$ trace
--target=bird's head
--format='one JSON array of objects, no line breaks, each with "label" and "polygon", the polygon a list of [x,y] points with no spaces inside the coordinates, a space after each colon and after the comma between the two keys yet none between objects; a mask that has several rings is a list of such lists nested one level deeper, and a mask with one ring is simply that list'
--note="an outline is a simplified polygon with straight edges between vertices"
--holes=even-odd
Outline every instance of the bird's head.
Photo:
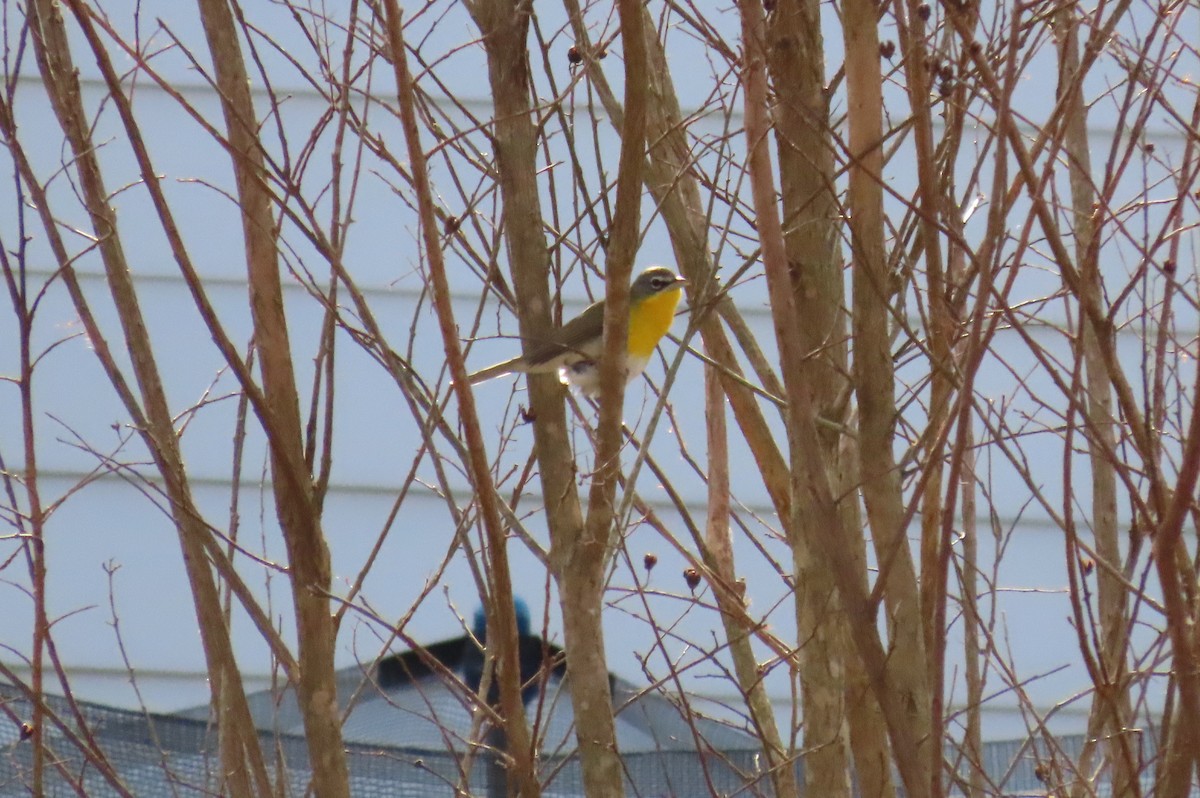
[{"label": "bird's head", "polygon": [[630,299],[635,302],[646,299],[664,292],[678,287],[686,283],[685,279],[677,275],[667,267],[661,266],[653,266],[648,268],[639,275],[631,286]]}]

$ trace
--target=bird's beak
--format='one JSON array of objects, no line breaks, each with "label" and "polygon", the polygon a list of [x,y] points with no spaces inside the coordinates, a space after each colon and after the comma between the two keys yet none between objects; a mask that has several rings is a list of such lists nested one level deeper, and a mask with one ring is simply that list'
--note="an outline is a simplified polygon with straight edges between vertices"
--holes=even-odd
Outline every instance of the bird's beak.
[{"label": "bird's beak", "polygon": [[688,281],[686,278],[676,275],[676,284],[680,285],[684,285],[688,283]]}]

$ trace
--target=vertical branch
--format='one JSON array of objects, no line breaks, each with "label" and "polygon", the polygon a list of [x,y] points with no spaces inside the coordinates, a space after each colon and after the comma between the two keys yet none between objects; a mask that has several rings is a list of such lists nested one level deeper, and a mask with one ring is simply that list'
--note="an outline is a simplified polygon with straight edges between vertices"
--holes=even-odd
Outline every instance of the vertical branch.
[{"label": "vertical branch", "polygon": [[[531,410],[535,418],[534,438],[551,541],[550,565],[558,582],[577,735],[587,795],[623,795],[622,765],[617,754],[610,685],[603,645],[600,605],[611,521],[606,522],[599,533],[585,538],[583,514],[574,480],[575,466],[560,386],[552,375],[527,375]],[[521,338],[526,349],[544,339],[551,329],[548,275],[550,263],[542,225],[536,163],[537,134],[530,104],[531,81],[527,41],[531,10],[525,0],[478,0],[467,5],[483,35],[495,115],[493,136],[505,222],[505,243],[517,300]],[[611,271],[605,296],[620,303],[622,290],[627,291],[632,252],[623,281],[614,281]],[[602,412],[621,414],[620,396],[614,401],[611,390],[601,395]],[[615,467],[615,457],[605,455],[603,446],[597,454],[596,468]],[[601,552],[594,562],[584,560],[583,551]],[[639,160],[644,156],[641,135],[636,146]],[[612,364],[613,358],[602,356],[602,363]],[[597,514],[593,523],[598,526],[603,517]],[[605,347],[618,346],[610,337]]]},{"label": "vertical branch", "polygon": [[[611,697],[604,701],[607,691],[607,665],[603,656],[602,597],[613,530],[615,493],[620,474],[621,425],[625,391],[623,356],[627,348],[630,276],[639,238],[643,164],[645,159],[647,57],[640,0],[619,0],[618,6],[625,66],[625,111],[621,131],[621,148],[616,185],[616,198],[606,270],[603,328],[603,353],[599,363],[601,392],[594,467],[583,536],[570,545],[560,579],[565,637],[570,658],[572,645],[593,649],[582,664],[593,695],[574,699],[585,784],[599,791],[588,795],[623,795],[623,779],[611,709]],[[568,663],[574,671],[579,657]]]},{"label": "vertical branch", "polygon": [[[32,349],[37,302],[31,300],[26,257],[26,240],[23,236],[18,246],[10,251],[6,242],[0,240],[0,263],[16,319],[19,354],[19,375],[17,379],[21,418],[21,436],[23,441],[24,475],[19,480],[8,469],[0,451],[0,477],[11,505],[6,512],[21,539],[29,571],[33,614],[32,645],[30,655],[30,686],[33,696],[29,738],[32,758],[31,790],[34,795],[43,795],[46,759],[45,730],[47,719],[43,701],[46,652],[50,631],[50,621],[47,612],[47,566],[45,546],[45,510],[41,499],[33,383],[36,360]],[[24,513],[20,512],[13,482],[19,482],[25,494],[27,507]],[[14,176],[15,187],[19,197],[23,194],[19,169]],[[18,204],[19,226],[24,229],[25,208]],[[13,127],[5,112],[2,129],[7,133]]]},{"label": "vertical branch", "polygon": [[847,0],[843,7],[848,103],[850,173],[847,199],[853,263],[853,371],[859,414],[860,473],[868,518],[881,567],[880,578],[887,607],[892,646],[887,670],[896,680],[905,719],[888,717],[894,745],[898,734],[910,735],[915,757],[911,761],[898,744],[895,752],[909,794],[937,793],[935,782],[940,785],[940,745],[931,736],[930,695],[916,575],[908,548],[899,478],[893,452],[894,427],[897,415],[894,394],[895,377],[890,348],[888,296],[889,277],[886,254],[882,196],[882,155],[883,106],[876,4],[868,0]]},{"label": "vertical branch", "polygon": [[1200,476],[1200,410],[1200,370],[1196,371],[1191,404],[1192,413],[1182,455],[1177,483],[1169,506],[1153,537],[1154,562],[1162,588],[1169,637],[1172,645],[1173,662],[1172,673],[1179,695],[1180,707],[1171,725],[1171,744],[1167,761],[1172,777],[1169,784],[1184,796],[1190,788],[1189,781],[1178,777],[1189,772],[1189,767],[1170,761],[1176,757],[1188,757],[1200,768],[1200,734],[1193,719],[1200,718],[1200,639],[1196,636],[1197,619],[1181,578],[1195,578],[1179,566],[1179,560],[1186,551],[1182,536],[1182,525],[1189,511]]},{"label": "vertical branch", "polygon": [[[894,10],[904,53],[905,82],[912,111],[918,183],[920,226],[920,252],[924,259],[929,317],[928,333],[930,368],[929,429],[939,431],[950,420],[953,401],[952,352],[955,330],[948,302],[949,287],[942,261],[941,231],[938,223],[944,212],[935,160],[930,101],[930,60],[926,46],[926,31],[920,0],[895,1]],[[922,617],[932,711],[931,722],[933,732],[942,738],[945,643],[944,622],[949,560],[942,537],[943,458],[947,435],[933,434],[923,463],[925,484],[921,496],[920,612]]]},{"label": "vertical branch", "polygon": [[[1164,761],[1158,771],[1154,794],[1166,798],[1187,796],[1191,790],[1193,769],[1200,765],[1200,759],[1193,754],[1200,743],[1194,732],[1193,716],[1164,710],[1159,750]],[[1172,230],[1183,224],[1184,207],[1200,165],[1197,161],[1200,145],[1195,137],[1189,136],[1186,141],[1183,157],[1176,178],[1177,198],[1163,230]],[[1171,311],[1170,302],[1177,284],[1170,280],[1164,292],[1162,313],[1155,350],[1157,364],[1154,409],[1147,413],[1156,425],[1161,425],[1165,407],[1163,380],[1168,332],[1167,320]],[[1169,262],[1179,263],[1180,236],[1172,235],[1169,246]],[[1193,106],[1189,127],[1200,128],[1200,95]],[[1197,597],[1193,591],[1189,604],[1193,624],[1200,615]],[[1179,558],[1179,569],[1186,580],[1192,571],[1186,555]],[[1200,660],[1200,641],[1193,626],[1193,641],[1196,657]],[[1192,526],[1196,526],[1195,509],[1189,512],[1192,518]],[[1194,414],[1196,406],[1194,400],[1191,406]]]},{"label": "vertical branch", "polygon": [[[776,102],[772,110],[778,154],[785,254],[794,292],[803,351],[811,358],[810,375],[819,412],[830,421],[840,422],[845,410],[847,349],[842,260],[839,243],[840,210],[838,204],[827,98],[824,81],[825,52],[821,33],[819,4],[813,0],[780,0],[767,20],[766,58]],[[835,461],[840,436],[835,425],[821,429],[827,456]]]},{"label": "vertical branch", "polygon": [[959,583],[963,606],[963,636],[964,672],[966,692],[966,725],[964,745],[970,765],[968,798],[984,798],[985,778],[982,737],[983,681],[980,659],[981,655],[980,640],[982,625],[978,604],[978,538],[974,436],[968,424],[963,434],[966,438],[962,456],[963,462],[961,482],[961,513],[963,536],[963,549]]},{"label": "vertical branch", "polygon": [[[916,641],[893,639],[894,650],[886,655],[875,626],[875,612],[861,584],[823,464],[810,385],[806,379],[794,304],[778,211],[776,207],[767,138],[766,89],[762,6],[752,0],[739,0],[745,56],[742,80],[745,92],[748,167],[774,325],[779,346],[788,401],[788,426],[794,493],[807,492],[814,512],[813,528],[821,534],[820,545],[841,591],[850,631],[886,720],[901,777],[911,794],[922,794],[928,787],[928,730],[928,698],[924,683],[924,666],[915,598],[916,586],[909,561],[909,579],[890,592],[893,600],[905,590],[906,633]],[[891,462],[890,439],[886,434],[879,436],[887,457],[880,475],[880,461],[863,468],[864,480],[890,478],[896,495],[886,494],[891,527],[874,524],[877,538],[887,535],[887,551],[902,546],[901,557],[908,554],[901,525],[898,486],[893,469],[885,468]],[[881,107],[874,3],[847,3],[854,7],[846,22],[847,35],[864,28],[869,31],[875,76],[874,139],[854,152],[877,153]],[[873,186],[876,203],[862,208],[878,238],[877,255],[882,255],[882,206],[877,177],[864,184],[861,174],[859,190]],[[886,304],[874,320],[877,336],[882,338],[884,363],[874,362],[891,390],[891,362],[887,344]],[[886,433],[895,414],[891,393],[884,397],[868,397],[869,401],[893,406],[893,415],[880,430]],[[856,353],[855,372],[861,394],[864,383],[879,391],[879,385],[863,382]],[[861,59],[860,42],[846,49]],[[878,451],[863,451],[863,459],[880,456]],[[890,580],[896,582],[898,570],[892,567]],[[881,256],[876,267],[885,267]],[[852,93],[851,113],[856,110]]]},{"label": "vertical branch", "polygon": [[[855,640],[855,629],[847,629],[845,650],[846,666],[846,707],[858,795],[892,798],[897,792],[887,718],[875,689],[879,682],[878,675],[870,670],[869,658],[861,654],[863,644],[859,641],[859,657],[851,645]],[[845,497],[839,508],[847,546],[852,567],[850,573],[856,581],[852,589],[839,582],[839,594],[844,605],[858,596],[869,596],[867,545],[863,533],[862,505],[858,498],[860,479],[859,453],[856,440],[845,435],[839,445],[837,484],[838,494]],[[847,624],[856,618],[845,611]]]},{"label": "vertical branch", "polygon": [[[1105,563],[1097,571],[1100,616],[1098,674],[1103,683],[1097,685],[1090,714],[1088,739],[1108,737],[1114,796],[1139,796],[1138,773],[1129,726],[1131,711],[1128,694],[1126,658],[1127,634],[1125,587],[1120,578],[1121,559],[1117,523],[1116,473],[1110,454],[1116,447],[1116,422],[1113,416],[1111,388],[1096,337],[1103,334],[1086,314],[1081,314],[1080,322],[1086,384],[1085,409],[1092,488],[1091,526],[1097,555]],[[1055,23],[1059,47],[1058,101],[1065,104],[1063,145],[1068,162],[1076,256],[1079,260],[1080,290],[1088,293],[1090,302],[1100,305],[1103,294],[1094,211],[1096,196],[1092,178],[1087,126],[1088,112],[1083,96],[1077,22],[1074,8],[1064,7],[1057,12]],[[1080,763],[1086,773],[1090,764]]]},{"label": "vertical branch", "polygon": [[74,155],[84,203],[88,211],[141,396],[140,405],[119,369],[89,309],[44,194],[24,159],[21,165],[73,301],[110,380],[134,421],[163,479],[179,537],[205,653],[213,702],[218,711],[224,787],[238,797],[271,789],[246,702],[219,596],[205,551],[207,531],[193,502],[170,412],[127,261],[82,104],[79,80],[71,57],[61,13],[56,4],[40,0],[27,8],[39,70],[52,106]]},{"label": "vertical branch", "polygon": [[242,215],[251,308],[266,404],[265,422],[275,433],[269,436],[275,507],[287,549],[299,645],[298,695],[304,721],[315,792],[325,798],[349,795],[349,784],[334,674],[335,631],[328,598],[332,581],[330,555],[323,536],[317,498],[305,464],[303,434],[277,256],[277,236],[252,97],[235,22],[227,0],[200,0],[201,18],[211,53],[225,119]]},{"label": "vertical branch", "polygon": [[641,3],[636,0],[618,0],[625,70],[624,114],[621,127],[621,149],[616,182],[616,199],[605,276],[605,302],[603,326],[603,353],[599,364],[601,389],[595,472],[591,485],[585,540],[606,541],[612,523],[613,505],[618,474],[625,382],[621,363],[627,346],[630,278],[639,240],[643,166],[645,158],[647,80],[647,59]]},{"label": "vertical branch", "polygon": [[[831,483],[838,484],[840,469],[839,427],[848,407],[848,369],[844,287],[829,114],[823,74],[825,59],[818,3],[808,0],[781,0],[767,19],[766,55],[776,101],[773,111],[779,166],[784,242],[806,370],[818,417],[834,422],[820,429],[820,460]],[[798,639],[806,641],[798,653],[803,706],[806,790],[812,795],[849,795],[850,740],[859,742],[855,757],[865,773],[888,758],[887,741],[870,706],[847,707],[847,701],[873,703],[874,697],[867,689],[847,690],[849,683],[865,686],[860,659],[847,656],[849,633],[832,573],[816,551],[818,535],[813,528],[816,516],[805,492],[796,492],[795,524],[787,524],[796,588],[794,597]],[[882,791],[890,790],[891,778],[867,774],[866,779]],[[837,491],[845,506],[857,502],[856,490]],[[858,526],[846,527],[849,546],[859,547]],[[848,722],[870,724],[848,736]],[[865,557],[861,562],[865,584]]]},{"label": "vertical branch", "polygon": [[[537,131],[532,121],[530,70],[526,41],[529,24],[529,7],[518,0],[478,0],[467,5],[482,34],[488,63],[488,76],[494,107],[492,135],[504,213],[504,242],[513,280],[521,342],[527,348],[545,339],[553,327],[549,286],[550,259],[542,226],[536,163]],[[562,553],[570,548],[566,544],[582,535],[583,515],[574,479],[575,467],[560,386],[553,375],[527,375],[531,415],[534,419],[534,443],[546,504],[547,522],[552,538],[552,567],[557,575],[562,569]]]},{"label": "vertical branch", "polygon": [[708,495],[706,534],[704,540],[705,559],[715,574],[712,585],[729,645],[739,687],[745,697],[752,724],[764,744],[768,771],[777,796],[800,795],[793,765],[783,745],[769,696],[766,691],[751,644],[749,632],[741,621],[744,616],[743,598],[736,591],[736,573],[729,527],[730,507],[729,465],[724,396],[717,370],[711,366],[705,366],[705,414],[708,468],[707,473]]},{"label": "vertical branch", "polygon": [[522,678],[518,657],[518,631],[506,545],[506,537],[481,429],[454,318],[425,154],[421,145],[414,100],[414,81],[408,67],[397,0],[385,0],[387,30],[397,86],[399,111],[407,145],[425,255],[428,263],[439,327],[460,410],[459,417],[465,432],[469,472],[488,542],[488,566],[486,575],[491,591],[488,645],[499,667],[500,698],[506,741],[514,763],[511,786],[519,796],[534,798],[541,792],[521,694]]}]

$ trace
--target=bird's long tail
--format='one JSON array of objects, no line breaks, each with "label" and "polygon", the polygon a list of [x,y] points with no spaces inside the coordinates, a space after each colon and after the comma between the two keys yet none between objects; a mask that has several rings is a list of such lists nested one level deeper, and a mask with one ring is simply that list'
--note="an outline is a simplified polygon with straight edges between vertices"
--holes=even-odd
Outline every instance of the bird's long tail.
[{"label": "bird's long tail", "polygon": [[501,376],[523,370],[520,367],[521,358],[517,357],[490,366],[469,375],[469,382],[473,385]]}]

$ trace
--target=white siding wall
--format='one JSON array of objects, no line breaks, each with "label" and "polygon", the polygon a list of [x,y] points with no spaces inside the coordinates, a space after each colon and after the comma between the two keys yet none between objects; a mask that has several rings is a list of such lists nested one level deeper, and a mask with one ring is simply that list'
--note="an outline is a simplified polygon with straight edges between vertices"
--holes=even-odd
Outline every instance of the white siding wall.
[{"label": "white siding wall", "polygon": [[[58,647],[80,697],[118,704],[134,703],[117,634],[148,706],[163,711],[200,702],[207,697],[201,650],[177,543],[154,482],[142,483],[127,473],[107,474],[63,503],[48,526],[49,597]],[[992,468],[989,484],[1007,550],[984,608],[997,618],[996,640],[1042,708],[1066,700],[1089,684],[1068,619],[1062,536],[997,454],[981,454],[979,469]],[[339,343],[333,482],[324,520],[340,591],[347,589],[385,523],[421,436],[391,380],[343,334]],[[210,185],[232,190],[228,158],[173,101],[141,75],[134,100],[159,172],[214,303],[235,339],[245,344],[249,330],[237,209]],[[606,629],[611,668],[635,683],[668,671],[662,649],[683,667],[686,687],[704,693],[731,694],[704,659],[720,627],[717,613],[690,600],[680,574],[684,561],[647,526],[631,530],[613,580]],[[461,553],[444,562],[454,532],[445,504],[430,487],[416,485],[404,503],[362,593],[379,617],[396,620],[428,592],[405,632],[428,642],[457,633],[457,615],[470,616],[477,603],[474,584]],[[74,337],[41,362],[35,386],[43,494],[59,497],[102,465],[81,443],[120,462],[143,462],[145,455],[84,337]],[[190,300],[143,193],[135,185],[113,199],[174,412],[183,413],[203,398],[225,397],[236,389]],[[413,213],[373,171],[384,167],[367,158],[345,260],[397,348],[416,325],[415,366],[429,379],[440,379],[441,342],[427,303],[417,304],[424,287]],[[194,414],[182,441],[199,504],[216,527],[228,531],[235,401],[226,397]],[[660,424],[651,450],[700,518],[705,488],[679,454],[678,440],[698,459],[704,454],[699,360],[686,358],[672,393],[676,413]],[[978,389],[1013,421],[1026,411],[1049,423],[1019,385],[1026,379],[1052,394],[1016,333],[1000,332],[995,347],[1011,370],[991,361],[981,372]],[[247,547],[281,563],[283,554],[264,477],[263,440],[251,426],[241,483],[240,538]],[[57,170],[64,156],[60,136],[30,63],[18,93],[20,122],[43,179]],[[785,639],[795,638],[788,589],[742,534],[734,536],[754,606]],[[30,648],[31,611],[20,566],[9,564],[0,583],[0,637],[10,662]],[[321,316],[317,306],[294,280],[288,287],[288,309],[301,386],[308,384]],[[553,586],[534,557],[517,542],[510,548],[519,589],[538,617],[547,610],[549,636],[561,640]],[[136,180],[136,171],[111,105],[96,117],[110,191]],[[682,35],[669,39],[685,104],[701,102],[711,86],[705,53]],[[504,378],[477,388],[486,432],[512,428],[523,384]],[[1046,433],[1024,442],[1035,474],[1052,500],[1061,504],[1062,440]],[[60,283],[52,285],[39,312],[37,339],[44,346],[79,331],[76,315]],[[284,77],[284,126],[305,135],[325,103],[308,88]],[[457,53],[458,69],[443,69],[483,116],[489,108],[478,47]],[[769,504],[743,444],[734,437],[734,491],[746,508],[769,517]],[[10,385],[0,389],[0,452],[11,471],[22,464],[17,394]],[[340,663],[373,659],[384,644],[379,626],[353,617],[344,627]],[[246,619],[235,611],[237,651],[254,687],[271,676],[266,649]],[[76,264],[104,328],[119,350],[121,340],[93,252]],[[165,74],[192,87],[185,94],[213,120],[220,118],[214,97],[177,53],[156,59]],[[200,53],[205,53],[192,10],[162,2],[143,4],[143,25],[159,14]],[[285,575],[243,563],[278,618],[288,616],[289,592]],[[1011,696],[999,695],[988,705],[988,737],[1015,736],[1021,727]],[[772,345],[761,279],[735,291],[765,345]],[[8,304],[0,314],[0,374],[16,373],[15,328]],[[643,468],[637,486],[683,538],[686,534],[653,476]],[[1034,332],[1052,351],[1066,353],[1057,326],[1067,318],[1060,302],[1038,312],[1047,326]],[[671,251],[661,222],[652,223],[637,262],[671,262]],[[29,265],[43,281],[55,265],[29,212]],[[1059,286],[1056,272],[1027,273],[1015,294],[1020,301],[1050,294]],[[646,551],[657,553],[651,623],[635,587]],[[94,64],[81,47],[76,51],[89,107],[101,108],[104,93]],[[518,425],[502,458],[501,473],[524,463],[532,444],[529,429]],[[475,311],[477,283],[450,254],[462,293],[457,308],[465,325]],[[52,184],[63,222],[88,229],[64,177]],[[626,418],[643,426],[654,398],[637,382],[627,397]],[[515,340],[481,341],[469,358],[477,367],[515,351]],[[1030,79],[1022,103],[1036,113],[1052,103],[1053,84]],[[0,229],[9,243],[16,233],[17,204],[12,192],[0,192]],[[516,331],[511,314],[490,307],[484,315],[484,335]],[[902,195],[914,184],[910,159],[896,158],[887,177]],[[321,276],[326,271],[293,229],[284,232],[298,259]],[[782,704],[792,695],[786,667],[776,667],[767,682]],[[1178,159],[1183,141],[1165,129],[1154,140],[1162,157]],[[466,19],[438,28],[447,48],[471,36]],[[398,130],[374,107],[373,118],[396,153],[403,150]],[[314,195],[328,168],[327,135],[308,181]],[[284,16],[277,29],[294,56],[308,52]],[[1128,363],[1136,362],[1141,346],[1132,328],[1119,341]],[[1115,247],[1105,257],[1105,268],[1120,275],[1133,267]],[[982,557],[992,560],[991,518],[980,518]],[[553,42],[550,57],[566,81],[565,37]],[[694,134],[720,135],[722,120],[710,117],[692,124]],[[544,538],[533,497],[520,504],[533,531]],[[1078,728],[1085,701],[1058,716],[1064,728]],[[1087,517],[1089,480],[1076,481],[1077,512]],[[955,700],[963,695],[959,655],[948,672]],[[570,280],[571,313],[583,298],[578,272]],[[615,155],[616,137],[602,124],[601,148]],[[1102,133],[1112,116],[1101,103],[1092,119]],[[840,61],[838,36],[827,33],[831,65]],[[0,562],[15,554],[17,542],[0,539]],[[726,246],[720,263],[734,269],[741,259]],[[490,226],[494,207],[486,202],[474,211]],[[767,543],[778,563],[790,562],[782,545]],[[580,88],[577,134],[587,136]],[[467,482],[451,467],[454,488],[465,494]],[[419,470],[427,485],[436,484],[427,460]],[[253,14],[278,14],[265,3],[253,3]],[[660,384],[664,368],[655,363],[648,375]],[[984,210],[967,227],[982,231]],[[662,353],[672,360],[678,348],[667,342]],[[560,165],[554,179],[569,179]]]}]

